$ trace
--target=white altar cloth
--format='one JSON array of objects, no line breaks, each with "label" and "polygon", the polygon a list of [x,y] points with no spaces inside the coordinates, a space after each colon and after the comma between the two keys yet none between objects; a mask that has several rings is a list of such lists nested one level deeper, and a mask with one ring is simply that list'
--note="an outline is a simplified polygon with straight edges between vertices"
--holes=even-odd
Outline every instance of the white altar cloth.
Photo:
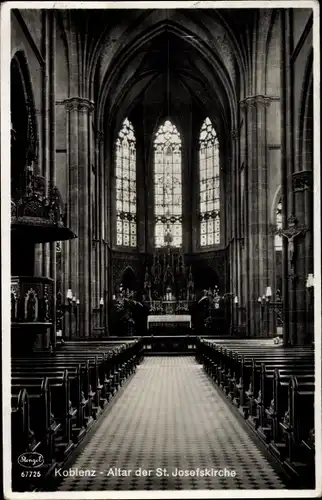
[{"label": "white altar cloth", "polygon": [[191,328],[191,315],[178,315],[167,314],[163,315],[149,315],[147,319],[147,326],[149,329],[150,323],[189,323],[189,327]]}]

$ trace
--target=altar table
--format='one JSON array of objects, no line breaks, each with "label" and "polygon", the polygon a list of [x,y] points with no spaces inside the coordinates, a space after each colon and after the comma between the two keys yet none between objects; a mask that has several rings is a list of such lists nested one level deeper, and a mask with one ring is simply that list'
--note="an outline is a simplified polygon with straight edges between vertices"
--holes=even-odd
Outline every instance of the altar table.
[{"label": "altar table", "polygon": [[191,328],[191,315],[186,315],[164,314],[158,315],[149,315],[147,319],[147,328],[149,329],[152,327],[164,327],[168,328],[175,327],[186,327]]}]

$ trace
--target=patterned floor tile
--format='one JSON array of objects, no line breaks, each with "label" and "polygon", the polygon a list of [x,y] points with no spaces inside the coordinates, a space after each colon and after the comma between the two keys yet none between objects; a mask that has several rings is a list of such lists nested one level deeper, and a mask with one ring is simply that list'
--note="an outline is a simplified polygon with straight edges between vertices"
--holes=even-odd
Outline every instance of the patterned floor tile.
[{"label": "patterned floor tile", "polygon": [[[248,489],[281,489],[285,487],[282,481],[269,463],[250,438],[235,415],[208,378],[199,364],[191,357],[146,357],[130,382],[102,420],[90,441],[85,447],[58,488],[59,491],[145,490]],[[83,477],[78,474],[88,474],[89,469],[95,472],[95,477]]]}]

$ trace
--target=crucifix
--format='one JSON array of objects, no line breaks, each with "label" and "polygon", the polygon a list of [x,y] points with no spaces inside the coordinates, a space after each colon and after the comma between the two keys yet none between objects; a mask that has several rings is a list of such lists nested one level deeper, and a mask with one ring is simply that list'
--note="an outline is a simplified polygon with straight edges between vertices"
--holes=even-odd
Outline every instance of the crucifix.
[{"label": "crucifix", "polygon": [[290,271],[294,271],[294,241],[298,236],[303,235],[309,230],[306,226],[297,224],[298,222],[295,216],[293,214],[287,219],[288,225],[287,229],[280,229],[275,233],[285,237],[288,241],[288,259]]}]

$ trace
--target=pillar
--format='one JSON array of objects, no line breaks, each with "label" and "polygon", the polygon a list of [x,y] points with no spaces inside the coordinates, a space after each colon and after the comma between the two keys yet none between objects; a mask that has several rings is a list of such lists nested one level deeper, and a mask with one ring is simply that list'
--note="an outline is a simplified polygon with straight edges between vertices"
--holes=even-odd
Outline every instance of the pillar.
[{"label": "pillar", "polygon": [[[55,118],[56,98],[55,86],[56,64],[55,54],[56,40],[56,14],[54,10],[48,12],[49,18],[49,37],[50,41],[48,54],[49,74],[48,99],[49,105],[49,157],[49,188],[56,186],[56,134],[55,136],[56,128]],[[53,280],[53,305],[52,303],[53,316],[52,320],[53,322],[51,334],[51,343],[54,349],[55,348],[56,342],[56,241],[49,244],[50,264],[50,276]]]},{"label": "pillar", "polygon": [[[92,145],[90,128],[91,124],[91,114],[93,110],[93,103],[87,99],[80,97],[73,97],[65,100],[68,128],[68,152],[69,186],[68,222],[71,229],[79,237],[70,241],[69,264],[69,287],[80,301],[79,310],[79,330],[78,334],[82,337],[90,336],[91,326],[92,302],[91,293],[91,264],[92,243],[91,220],[91,149]],[[75,331],[75,323],[73,317],[72,326],[72,336]]]},{"label": "pillar", "polygon": [[312,246],[312,227],[310,203],[312,199],[312,188],[313,172],[308,170],[300,170],[293,173],[293,194],[297,220],[303,228],[303,234],[298,236],[294,243],[295,247],[295,277],[294,281],[295,295],[295,309],[294,314],[296,317],[296,328],[294,338],[294,343],[302,345],[310,341],[307,329],[307,314],[309,298],[307,295],[306,283],[308,272],[314,273],[311,267],[313,263],[312,256],[310,259],[310,249]]},{"label": "pillar", "polygon": [[261,320],[260,311],[257,300],[259,296],[263,294],[267,286],[272,286],[269,282],[268,255],[268,224],[267,201],[267,177],[266,144],[266,109],[270,103],[270,98],[262,95],[256,95],[245,98],[240,104],[245,113],[246,133],[246,160],[247,178],[245,182],[245,188],[247,192],[247,214],[248,222],[245,229],[245,236],[247,243],[248,286],[248,297],[247,310],[249,321],[249,334],[254,337],[265,334]]},{"label": "pillar", "polygon": [[231,253],[232,260],[231,261],[231,286],[229,291],[235,296],[238,296],[239,301],[237,305],[234,305],[234,297],[232,300],[232,307],[234,314],[232,314],[233,329],[231,333],[235,334],[238,332],[239,320],[239,310],[241,298],[239,283],[240,283],[239,276],[240,269],[239,262],[238,239],[239,223],[239,195],[238,162],[239,164],[238,147],[238,135],[236,131],[233,131],[231,135],[230,175],[232,180],[230,184],[231,186],[230,194],[231,204],[230,227],[230,234],[231,242],[230,246],[232,250]]}]

